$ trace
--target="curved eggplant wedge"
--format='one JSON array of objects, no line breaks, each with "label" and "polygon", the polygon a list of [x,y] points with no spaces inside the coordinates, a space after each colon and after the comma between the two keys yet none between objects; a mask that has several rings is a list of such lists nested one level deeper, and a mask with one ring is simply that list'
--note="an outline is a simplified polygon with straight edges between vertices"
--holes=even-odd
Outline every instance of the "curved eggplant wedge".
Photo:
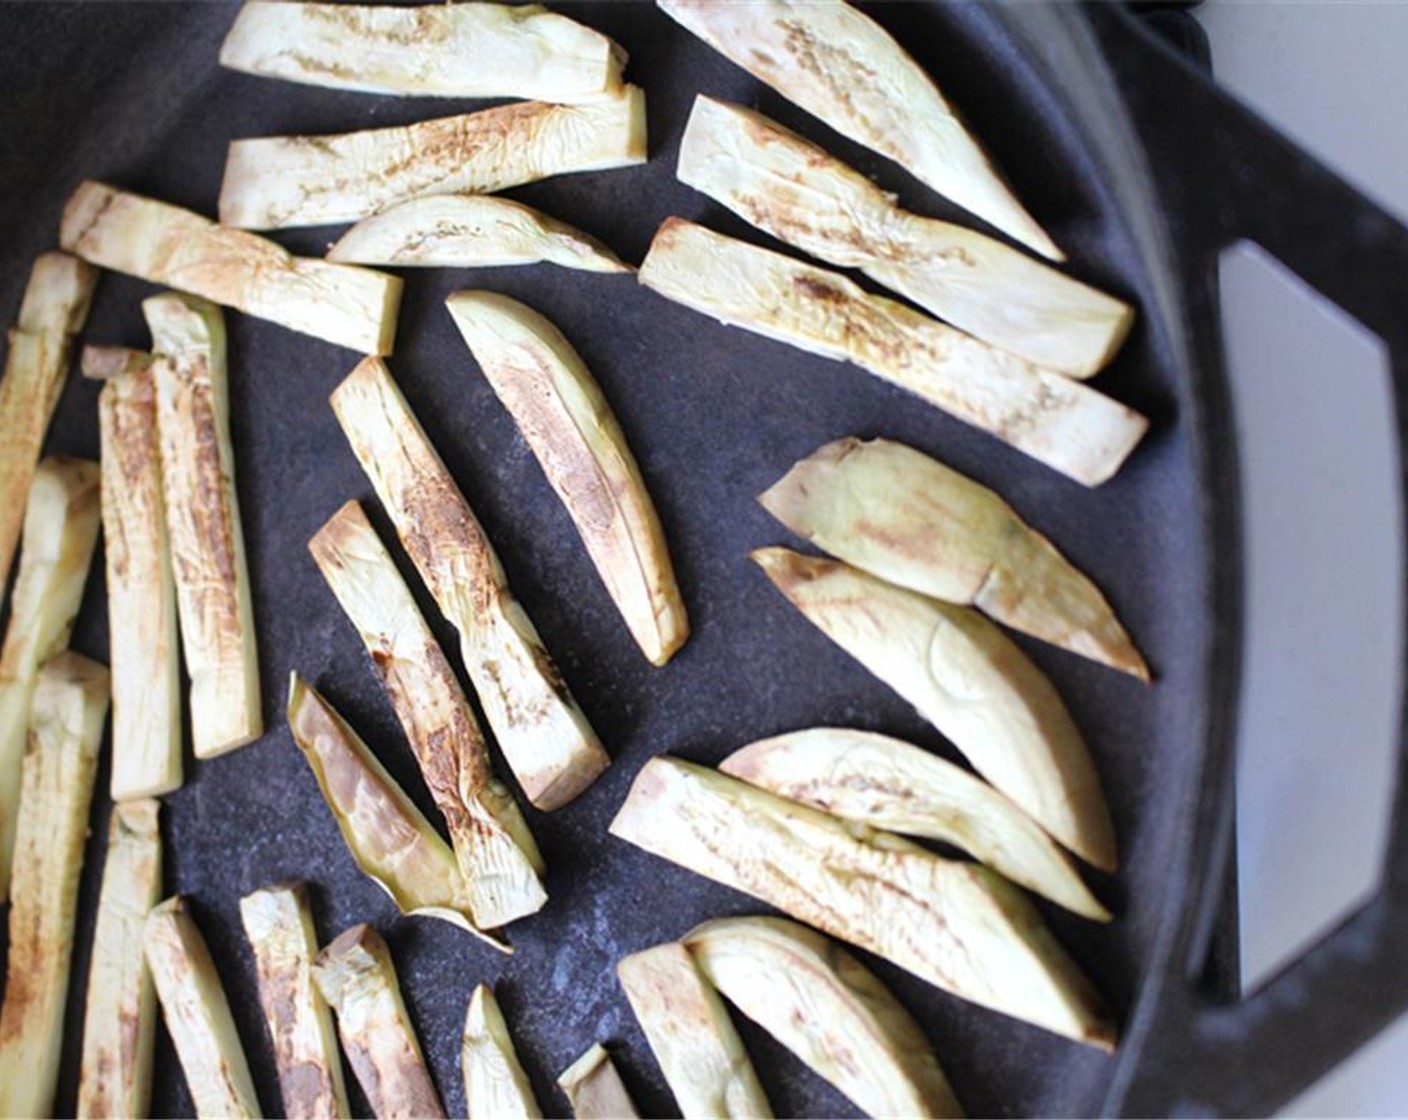
[{"label": "curved eggplant wedge", "polygon": [[484,374],[518,426],[569,513],[596,568],[642,652],[654,666],[664,665],[688,637],[688,622],[661,524],[635,459],[605,396],[579,355],[549,320],[523,304],[493,292],[463,292],[452,294],[445,304]]},{"label": "curved eggplant wedge", "polygon": [[1066,847],[1102,870],[1113,870],[1117,862],[1115,838],[1107,806],[1088,749],[1051,682],[997,627],[970,608],[949,605],[890,584],[838,561],[802,555],[781,547],[756,550],[751,556],[788,600],[813,624],[908,701],[964,754],[976,769]]},{"label": "curved eggplant wedge", "polygon": [[902,837],[865,828],[674,757],[658,756],[644,765],[610,828],[612,834],[654,854],[774,906],[793,917],[873,953],[954,995],[1104,1050],[1113,1048],[1115,1032],[1098,993],[1056,940],[1031,902],[1007,880],[976,864],[945,859]]},{"label": "curved eggplant wedge", "polygon": [[418,198],[394,205],[354,225],[328,252],[327,260],[356,264],[407,267],[446,267],[461,268],[527,265],[546,261],[567,268],[600,273],[626,273],[634,271],[603,244],[581,231],[521,203],[491,195],[456,194]]},{"label": "curved eggplant wedge", "polygon": [[796,465],[758,499],[788,529],[840,559],[885,580],[947,602],[975,606],[994,619],[1020,631],[1148,682],[1151,678],[1146,663],[1098,587],[1061,555],[1048,539],[1025,523],[999,495],[917,450],[893,441],[847,438],[825,445]]},{"label": "curved eggplant wedge", "polygon": [[796,922],[768,916],[718,919],[699,926],[681,939],[702,972],[725,998],[872,1117],[959,1117],[964,1114],[932,1049],[915,1020],[876,977],[830,939]]},{"label": "curved eggplant wedge", "polygon": [[732,753],[719,764],[720,771],[760,788],[869,827],[951,844],[1018,884],[1082,916],[1107,923],[1111,914],[1091,893],[1055,842],[1009,799],[963,769],[906,742],[869,732],[840,728],[813,728],[755,742]]}]

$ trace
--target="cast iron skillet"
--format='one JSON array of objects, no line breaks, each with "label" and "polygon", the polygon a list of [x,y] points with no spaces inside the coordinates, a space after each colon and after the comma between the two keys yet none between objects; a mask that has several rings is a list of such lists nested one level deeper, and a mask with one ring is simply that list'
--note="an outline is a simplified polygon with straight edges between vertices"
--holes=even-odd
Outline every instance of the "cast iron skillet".
[{"label": "cast iron skillet", "polygon": [[[305,542],[343,500],[360,496],[387,538],[390,532],[325,403],[357,355],[232,314],[233,432],[259,630],[268,734],[252,747],[189,769],[187,786],[166,800],[167,889],[187,894],[224,977],[267,1110],[280,1103],[236,905],[242,893],[284,878],[309,879],[324,940],[356,921],[374,921],[388,938],[433,1071],[452,1114],[463,1109],[457,1058],[463,1008],[476,981],[495,983],[542,1103],[561,1111],[552,1078],[593,1041],[608,1040],[643,1113],[669,1114],[671,1102],[611,972],[620,955],[680,935],[701,919],[763,908],[606,836],[605,827],[643,761],[663,750],[710,763],[757,736],[825,722],[883,730],[949,753],[933,730],[799,618],[743,559],[750,548],[789,539],[752,500],[797,458],[844,434],[908,441],[996,488],[1105,588],[1157,671],[1153,689],[1030,641],[1022,644],[1062,689],[1097,758],[1123,843],[1120,874],[1091,880],[1120,920],[1101,928],[1046,907],[1057,934],[1105,992],[1125,1030],[1112,1058],[955,1000],[881,963],[869,961],[923,1022],[973,1115],[1268,1111],[1364,1040],[1408,1001],[1408,966],[1400,940],[1406,875],[1392,862],[1377,899],[1250,1001],[1232,1005],[1228,970],[1204,984],[1229,874],[1231,762],[1240,611],[1236,463],[1211,288],[1217,250],[1250,236],[1404,353],[1408,343],[1400,293],[1408,252],[1405,231],[1251,117],[1116,8],[886,6],[874,12],[944,84],[1083,277],[1132,298],[1142,310],[1133,338],[1098,386],[1151,416],[1152,433],[1116,480],[1090,492],[860,373],[712,323],[620,278],[539,268],[411,275],[392,369],[503,555],[510,578],[617,763],[586,796],[558,814],[529,814],[551,866],[549,909],[511,929],[518,955],[502,958],[440,922],[403,919],[354,867],[280,716],[288,670],[295,667],[321,685],[424,807],[429,801],[356,637],[306,555]],[[234,8],[222,5],[36,5],[0,6],[0,309],[15,309],[31,257],[53,245],[63,199],[87,175],[213,213],[226,143],[235,136],[347,130],[461,111],[472,106],[335,93],[225,73],[214,62]],[[652,671],[635,650],[535,463],[465,352],[440,304],[463,286],[506,291],[547,313],[579,348],[615,406],[662,512],[695,631],[667,669]],[[637,262],[661,218],[679,213],[758,242],[761,237],[672,179],[678,140],[695,91],[746,101],[828,146],[926,213],[950,215],[943,202],[892,166],[830,133],[643,4],[580,5],[573,14],[622,41],[649,96],[653,159],[647,167],[536,184],[511,193],[596,234]],[[779,1115],[853,1115],[851,1106],[745,1022],[741,1029]],[[84,338],[144,347],[140,282],[105,277]],[[94,385],[71,379],[50,436],[49,451],[97,457]],[[88,943],[79,932],[59,1109],[72,1109]],[[93,916],[108,809],[102,772],[82,890],[83,930]],[[155,1110],[187,1114],[191,1104],[165,1036],[159,1036]],[[99,579],[93,579],[74,640],[80,650],[104,658],[108,641]],[[337,231],[308,230],[280,238],[299,252],[319,253]],[[428,615],[449,639],[404,557],[396,553]],[[1408,851],[1400,812],[1390,851]]]}]

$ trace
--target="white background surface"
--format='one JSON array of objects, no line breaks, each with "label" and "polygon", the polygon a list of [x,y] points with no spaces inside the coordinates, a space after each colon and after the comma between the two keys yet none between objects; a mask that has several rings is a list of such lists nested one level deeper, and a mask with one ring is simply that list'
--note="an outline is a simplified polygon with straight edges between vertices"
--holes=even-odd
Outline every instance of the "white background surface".
[{"label": "white background surface", "polygon": [[[1377,877],[1393,779],[1392,742],[1397,715],[1404,607],[1400,585],[1404,563],[1385,365],[1380,347],[1333,307],[1310,303],[1252,251],[1241,250],[1224,260],[1224,309],[1240,446],[1246,511],[1248,642],[1239,733],[1239,841],[1243,967],[1251,986],[1365,896]],[[1239,2],[1211,0],[1196,12],[1209,34],[1217,78],[1399,218],[1408,221],[1408,3]],[[1287,1116],[1392,1116],[1408,1114],[1408,1022],[1406,1018],[1285,1110]]]}]

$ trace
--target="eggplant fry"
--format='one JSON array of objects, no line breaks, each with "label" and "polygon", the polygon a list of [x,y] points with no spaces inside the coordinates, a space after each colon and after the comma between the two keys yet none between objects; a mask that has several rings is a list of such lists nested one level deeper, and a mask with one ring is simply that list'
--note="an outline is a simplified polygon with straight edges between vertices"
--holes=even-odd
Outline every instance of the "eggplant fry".
[{"label": "eggplant fry", "polygon": [[158,904],[147,916],[143,941],[146,962],[199,1120],[261,1117],[260,1106],[228,1000],[206,942],[179,895]]},{"label": "eggplant fry", "polygon": [[1020,203],[976,137],[966,127],[962,117],[910,55],[877,22],[841,0],[750,0],[746,3],[721,3],[716,0],[657,0],[660,8],[706,43],[842,135],[889,158],[942,195],[1046,257],[1060,262],[1065,256]]},{"label": "eggplant fry", "polygon": [[114,801],[157,796],[179,788],[182,782],[182,744],[177,611],[162,489],[153,355],[118,348],[88,346],[82,354],[84,376],[104,380],[98,401],[102,459],[102,508],[113,701],[113,757],[110,788]]},{"label": "eggplant fry", "polygon": [[872,1117],[960,1117],[964,1114],[934,1053],[918,1024],[878,978],[828,938],[793,921],[768,917],[745,917],[708,921],[682,939],[701,971],[727,1000]]},{"label": "eggplant fry", "polygon": [[619,94],[625,54],[610,38],[535,4],[462,3],[403,7],[321,3],[287,3],[252,0],[242,7],[220,50],[221,65],[247,73],[332,88],[385,94],[465,98],[535,98],[560,103],[588,101]]},{"label": "eggplant fry", "polygon": [[1008,626],[1148,682],[1149,668],[1097,586],[1064,558],[1048,539],[1027,525],[999,495],[913,448],[888,440],[844,439],[826,445],[801,461],[758,499],[788,529],[833,555],[880,578],[943,601],[973,606]]},{"label": "eggplant fry", "polygon": [[681,943],[669,942],[626,956],[617,965],[617,977],[685,1120],[709,1120],[713,1118],[771,1118],[773,1114],[748,1055],[717,992]]},{"label": "eggplant fry", "polygon": [[625,167],[646,162],[645,98],[641,88],[627,85],[618,97],[578,105],[520,102],[415,124],[328,136],[286,136],[236,140],[230,145],[219,202],[220,221],[224,226],[264,230],[355,221],[405,200],[430,195],[491,193],[556,175]]},{"label": "eggplant fry", "polygon": [[244,896],[240,902],[241,921],[254,956],[260,1001],[271,1036],[285,1115],[291,1120],[322,1120],[351,1117],[331,1012],[313,980],[312,965],[319,949],[306,884],[298,882],[267,887]]},{"label": "eggplant fry", "polygon": [[862,825],[954,845],[1012,881],[1084,917],[1107,923],[1112,915],[1090,892],[1067,856],[1033,820],[1005,796],[965,770],[911,744],[870,732],[824,726],[757,741],[732,753],[719,764],[720,771],[765,790]]},{"label": "eggplant fry", "polygon": [[99,530],[100,512],[100,474],[98,464],[81,459],[47,458],[36,467],[25,508],[23,546],[4,643],[0,650],[0,903],[8,898],[21,793],[21,775],[31,718],[31,703],[39,667],[67,646],[81,602]]},{"label": "eggplant fry", "polygon": [[772,582],[805,618],[911,704],[967,757],[974,767],[1063,845],[1102,870],[1113,871],[1117,864],[1116,843],[1109,813],[1089,750],[1050,680],[998,628],[973,609],[946,604],[880,580],[838,561],[802,555],[782,547],[756,550],[751,556]]},{"label": "eggplant fry", "polygon": [[843,275],[731,238],[679,218],[667,218],[658,231],[638,274],[639,282],[674,301],[721,321],[833,360],[849,361],[1085,485],[1094,486],[1114,475],[1149,426],[1145,417],[1078,381],[1015,357],[885,297],[869,294]]},{"label": "eggplant fry", "polygon": [[169,293],[147,299],[143,306],[158,358],[153,367],[163,494],[185,664],[190,680],[190,713],[193,748],[197,759],[211,758],[252,742],[263,733],[258,656],[229,425],[229,393],[224,320],[218,306],[195,297]]},{"label": "eggplant fry", "polygon": [[560,1075],[557,1083],[567,1096],[576,1120],[635,1120],[639,1115],[608,1053],[601,1044],[595,1043]]},{"label": "eggplant fry", "polygon": [[8,977],[0,1017],[0,1117],[51,1116],[57,1084],[88,818],[109,697],[107,668],[75,653],[65,651],[46,663],[36,678],[27,752],[23,764],[9,923]]},{"label": "eggplant fry", "polygon": [[332,395],[332,406],[353,450],[391,518],[402,543],[445,618],[459,631],[463,661],[497,742],[530,803],[545,811],[562,807],[584,791],[611,762],[518,601],[513,597],[498,557],[449,472],[424,433],[382,360],[369,358],[360,363]]},{"label": "eggplant fry", "polygon": [[861,828],[680,759],[658,756],[645,764],[610,828],[612,834],[654,854],[783,910],[792,916],[877,955],[954,995],[1104,1050],[1113,1048],[1115,1033],[1098,993],[1053,937],[1035,907],[1010,883],[980,865],[944,859],[896,835]]},{"label": "eggplant fry", "polygon": [[422,1055],[421,1047],[403,1001],[393,961],[384,940],[370,926],[363,924],[348,929],[319,953],[312,970],[322,996],[335,1011],[338,1031],[348,1062],[378,1120],[443,1120],[445,1112]]},{"label": "eggplant fry", "polygon": [[682,142],[677,178],[714,199],[755,226],[814,257],[841,268],[855,268],[957,328],[1031,362],[1079,378],[1089,377],[1109,363],[1128,333],[1134,316],[1132,307],[975,230],[909,213],[898,205],[896,198],[826,151],[750,109],[698,95]]},{"label": "eggplant fry", "polygon": [[566,268],[605,273],[633,272],[605,245],[581,231],[518,202],[494,196],[457,194],[426,196],[393,205],[357,223],[328,251],[327,260],[349,263],[403,267],[496,267],[550,262]]},{"label": "eggplant fry", "polygon": [[467,1011],[461,1046],[461,1065],[468,1120],[540,1120],[542,1115],[528,1078],[518,1059],[512,1038],[492,988],[481,982],[474,990]]},{"label": "eggplant fry", "polygon": [[143,956],[143,932],[146,916],[162,897],[162,845],[159,825],[160,801],[143,799],[116,804],[111,813],[88,979],[76,1109],[79,1120],[137,1120],[150,1116],[153,1050],[157,1009],[154,989]]},{"label": "eggplant fry", "polygon": [[460,869],[451,849],[359,737],[323,697],[295,672],[291,676],[287,705],[289,731],[312,769],[356,866],[381,887],[404,914],[421,914],[451,922],[502,950],[511,951],[496,933],[479,929],[475,924]]},{"label": "eggplant fry", "polygon": [[309,550],[332,591],[363,640],[377,674],[397,714],[435,803],[446,821],[476,926],[492,930],[539,911],[548,899],[540,878],[546,867],[512,793],[493,776],[487,745],[454,673],[391,558],[357,501],[343,505],[309,542]]},{"label": "eggplant fry", "polygon": [[194,212],[87,180],[76,189],[64,211],[60,239],[65,248],[93,264],[183,291],[360,353],[389,354],[393,345],[402,287],[398,277],[356,267],[296,257],[271,240],[217,224]]},{"label": "eggplant fry", "polygon": [[549,320],[523,304],[494,292],[452,293],[445,304],[487,380],[511,415],[567,510],[599,574],[642,652],[655,667],[664,665],[688,637],[688,622],[660,521],[620,425],[595,379],[565,337]]},{"label": "eggplant fry", "polygon": [[98,270],[72,256],[59,252],[46,252],[35,259],[15,327],[9,334],[4,376],[0,380],[0,604],[3,598],[23,523],[26,502],[48,427],[67,378],[72,341],[86,322]]}]

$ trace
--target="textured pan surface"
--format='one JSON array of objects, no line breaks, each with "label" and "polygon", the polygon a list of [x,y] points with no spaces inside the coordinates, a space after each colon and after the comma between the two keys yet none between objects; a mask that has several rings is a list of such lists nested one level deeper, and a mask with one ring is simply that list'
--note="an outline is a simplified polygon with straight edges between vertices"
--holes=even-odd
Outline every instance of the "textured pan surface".
[{"label": "textured pan surface", "polygon": [[[593,276],[544,267],[410,275],[392,370],[498,547],[512,583],[616,762],[590,792],[558,814],[527,813],[550,866],[548,908],[510,930],[519,953],[506,959],[441,922],[400,919],[375,885],[358,875],[280,716],[288,670],[296,666],[329,695],[428,812],[432,807],[360,643],[306,554],[305,542],[345,499],[362,498],[382,533],[390,531],[325,401],[358,355],[235,314],[230,316],[232,422],[263,670],[267,735],[253,746],[190,769],[187,787],[166,800],[167,890],[186,893],[224,978],[266,1109],[278,1108],[273,1066],[237,910],[240,895],[283,878],[308,878],[323,941],[357,921],[374,921],[387,938],[447,1108],[462,1110],[458,1038],[472,986],[493,981],[543,1106],[565,1108],[552,1080],[595,1039],[606,1040],[642,1112],[668,1115],[671,1104],[612,972],[618,957],[685,932],[701,920],[760,907],[606,836],[605,826],[644,760],[665,749],[710,764],[749,740],[819,723],[861,726],[949,750],[907,706],[810,627],[745,559],[749,548],[793,541],[753,500],[797,459],[841,435],[902,439],[996,489],[1104,588],[1159,678],[1154,688],[1018,636],[1064,694],[1103,775],[1121,841],[1121,873],[1090,880],[1119,920],[1102,928],[1044,906],[1053,927],[1125,1019],[1149,959],[1207,694],[1206,556],[1187,381],[1173,365],[1168,299],[1135,132],[1122,117],[1079,13],[1026,4],[1005,9],[884,5],[875,13],[940,81],[989,144],[1024,200],[1073,259],[1076,274],[1138,304],[1141,316],[1122,355],[1094,385],[1150,415],[1152,432],[1115,480],[1090,492],[861,373],[716,324],[637,287],[631,276]],[[96,177],[213,215],[227,141],[232,137],[353,130],[466,110],[482,103],[399,100],[301,87],[221,71],[214,61],[233,6],[121,4],[0,5],[0,320],[13,317],[32,255],[54,245],[62,202],[81,177]],[[619,416],[665,525],[695,633],[668,668],[653,671],[638,653],[529,450],[472,362],[442,304],[447,293],[467,286],[502,291],[549,315],[583,355]],[[509,193],[603,239],[624,258],[638,263],[659,220],[676,213],[761,243],[761,236],[673,178],[676,149],[696,90],[755,106],[873,175],[914,211],[952,218],[954,211],[891,164],[835,137],[644,4],[580,5],[571,14],[617,38],[632,54],[629,76],[648,90],[652,161],[644,167],[547,181]],[[867,958],[927,1030],[971,1114],[1065,1114],[1098,1111],[1116,1060],[969,1006]],[[745,1022],[740,1026],[778,1115],[854,1115],[853,1107]],[[146,348],[138,281],[104,276],[85,339]],[[96,386],[73,376],[60,406],[49,451],[97,456]],[[163,1036],[153,1106],[160,1114],[187,1113],[191,1104]],[[102,657],[107,625],[97,579],[90,586],[74,642]],[[92,916],[108,805],[97,797],[81,913]],[[74,984],[59,1108],[72,1108],[82,982]],[[279,235],[295,251],[320,254],[340,228]],[[394,550],[430,619],[438,618],[399,549]],[[73,976],[87,976],[87,940],[80,939]]]}]

